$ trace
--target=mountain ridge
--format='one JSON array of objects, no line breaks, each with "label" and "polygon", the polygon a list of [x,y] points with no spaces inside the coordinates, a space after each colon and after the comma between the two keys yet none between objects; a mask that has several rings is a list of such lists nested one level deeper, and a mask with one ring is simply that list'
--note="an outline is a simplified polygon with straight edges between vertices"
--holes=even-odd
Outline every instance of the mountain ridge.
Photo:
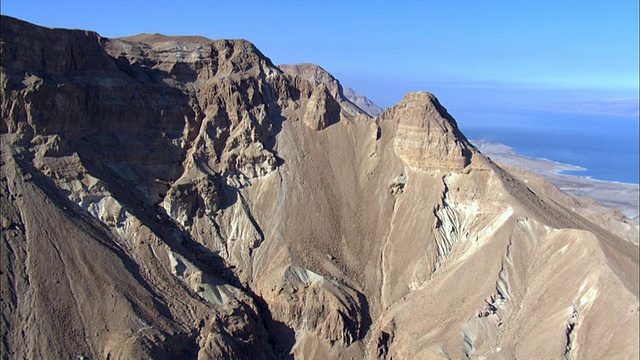
[{"label": "mountain ridge", "polygon": [[283,64],[278,66],[282,71],[292,76],[302,78],[308,81],[314,86],[324,84],[331,94],[353,114],[357,114],[363,112],[371,117],[377,117],[382,113],[382,109],[365,96],[357,93],[353,89],[349,88],[344,89],[340,81],[327,71],[318,65],[309,63],[302,63],[298,64]]},{"label": "mountain ridge", "polygon": [[[459,131],[453,118],[431,93],[412,93],[373,120],[331,87],[283,72],[249,42],[145,35],[110,40],[91,32],[47,29],[2,16],[2,194],[2,352],[12,357],[88,356],[93,357],[303,358],[326,357],[386,358],[395,357],[472,358],[637,356],[638,247],[611,224],[608,230],[580,216],[541,191],[545,184],[529,184],[484,157]],[[62,329],[71,329],[65,337],[58,336]]]},{"label": "mountain ridge", "polygon": [[350,88],[345,88],[344,91],[345,96],[369,115],[373,117],[377,117],[382,113],[383,109],[381,108],[371,100],[364,95],[357,93],[354,89]]}]

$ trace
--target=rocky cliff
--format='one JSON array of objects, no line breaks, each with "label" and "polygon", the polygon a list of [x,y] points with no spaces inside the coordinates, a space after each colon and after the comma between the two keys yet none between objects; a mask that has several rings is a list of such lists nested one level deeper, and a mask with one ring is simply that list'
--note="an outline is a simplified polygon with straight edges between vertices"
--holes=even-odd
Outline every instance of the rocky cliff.
[{"label": "rocky cliff", "polygon": [[308,81],[314,86],[323,84],[332,95],[343,107],[346,111],[352,114],[360,114],[364,113],[372,117],[376,117],[382,113],[382,109],[365,96],[357,93],[353,89],[349,88],[343,89],[342,84],[330,73],[318,65],[307,63],[299,64],[287,64],[279,65],[279,68],[285,73],[294,77],[299,77]]},{"label": "rocky cliff", "polygon": [[291,77],[298,78],[308,81],[313,87],[323,86],[326,90],[341,106],[344,111],[352,116],[363,115],[367,115],[367,113],[357,106],[345,95],[342,85],[334,76],[318,65],[307,63],[289,65],[287,64],[279,65],[279,68],[286,74]]},{"label": "rocky cliff", "polygon": [[638,244],[627,237],[634,229],[613,220],[599,225],[570,210],[542,180],[534,182],[504,170],[476,150],[461,133],[452,117],[431,93],[412,93],[373,120],[341,95],[341,90],[278,68],[248,41],[145,35],[110,40],[92,32],[44,28],[2,16],[1,29],[2,163],[1,202],[2,358],[372,358],[621,358],[638,356]]}]

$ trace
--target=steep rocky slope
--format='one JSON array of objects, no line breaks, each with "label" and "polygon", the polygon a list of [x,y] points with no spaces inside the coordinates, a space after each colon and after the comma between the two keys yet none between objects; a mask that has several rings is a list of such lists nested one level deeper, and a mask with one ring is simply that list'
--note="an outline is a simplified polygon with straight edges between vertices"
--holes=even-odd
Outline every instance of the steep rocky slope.
[{"label": "steep rocky slope", "polygon": [[369,115],[373,117],[377,117],[381,114],[383,110],[376,104],[364,95],[358,93],[354,90],[350,88],[344,88],[344,96]]},{"label": "steep rocky slope", "polygon": [[291,77],[303,79],[309,82],[314,87],[323,86],[328,92],[341,106],[345,112],[353,116],[368,114],[360,108],[347,97],[340,82],[331,74],[321,67],[315,64],[305,63],[300,64],[283,64],[278,66],[283,72]]},{"label": "steep rocky slope", "polygon": [[314,86],[324,85],[331,94],[343,107],[347,111],[352,114],[360,114],[364,113],[372,117],[376,117],[382,113],[382,109],[365,96],[357,93],[353,89],[349,88],[343,89],[342,84],[330,73],[321,67],[315,64],[305,63],[299,64],[287,64],[279,65],[279,67],[284,73],[294,77],[298,77],[308,81]]},{"label": "steep rocky slope", "polygon": [[2,16],[2,178],[0,198],[2,206],[2,357],[185,358],[613,358],[638,357],[638,246],[611,222],[603,227],[577,214],[538,185],[532,187],[483,156],[459,131],[455,121],[431,93],[412,93],[373,120],[331,87],[282,70],[246,41],[148,35],[106,40],[93,32],[47,29]]}]

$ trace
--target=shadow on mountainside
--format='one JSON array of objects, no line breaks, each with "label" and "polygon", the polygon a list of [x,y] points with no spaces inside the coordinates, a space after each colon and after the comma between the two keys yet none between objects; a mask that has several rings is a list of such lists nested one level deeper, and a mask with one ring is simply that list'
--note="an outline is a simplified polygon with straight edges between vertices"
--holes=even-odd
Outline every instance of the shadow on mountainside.
[{"label": "shadow on mountainside", "polygon": [[[3,18],[2,37],[7,43],[3,50],[2,65],[7,74],[7,91],[16,96],[2,100],[13,101],[12,112],[3,117],[2,133],[21,132],[20,144],[31,149],[39,136],[58,135],[62,140],[62,148],[46,156],[64,156],[76,153],[88,173],[105,182],[109,193],[171,249],[205,272],[219,278],[253,296],[263,314],[257,314],[246,304],[240,304],[250,317],[263,319],[263,326],[278,336],[279,353],[288,353],[294,341],[293,331],[285,325],[273,321],[264,302],[241,283],[234,272],[219,255],[197,242],[158,205],[139,189],[161,182],[169,185],[181,176],[188,147],[183,148],[174,141],[182,136],[187,122],[200,127],[203,117],[194,95],[172,85],[197,80],[198,73],[187,64],[179,62],[168,72],[154,68],[154,61],[132,64],[124,57],[113,58],[96,43],[100,41],[96,34],[70,31],[57,31],[58,36],[76,39],[72,41],[42,38],[41,32],[28,28],[34,41],[28,46],[18,46],[12,42],[23,29],[17,20]],[[171,313],[151,284],[147,282],[133,259],[113,239],[112,231],[62,194],[53,181],[34,167],[32,158],[23,158],[19,165],[33,176],[34,182],[72,219],[77,219],[79,224],[91,227],[91,234],[100,234],[95,239],[117,255],[137,281],[152,294],[158,310],[163,317],[172,320]],[[283,118],[276,97],[269,105],[269,130],[260,128],[255,131],[266,138],[265,149],[273,152],[276,134],[281,130]],[[238,201],[238,190],[229,186],[224,201],[226,208]],[[114,168],[113,164],[141,178],[141,183],[133,184]],[[32,87],[22,84],[27,75],[37,78]],[[33,60],[33,51],[42,55],[40,60]],[[276,167],[284,162],[276,155]],[[273,96],[277,90],[266,88]],[[84,54],[82,47],[92,50]],[[253,126],[263,126],[254,121]]]}]

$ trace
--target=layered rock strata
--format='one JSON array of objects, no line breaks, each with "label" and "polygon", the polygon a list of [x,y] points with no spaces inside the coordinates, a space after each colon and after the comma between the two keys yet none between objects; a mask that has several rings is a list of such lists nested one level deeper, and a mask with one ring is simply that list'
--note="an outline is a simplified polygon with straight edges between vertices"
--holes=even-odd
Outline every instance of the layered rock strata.
[{"label": "layered rock strata", "polygon": [[93,32],[44,28],[2,16],[1,78],[2,116],[1,246],[2,352],[5,358],[379,358],[627,358],[638,357],[638,255],[637,234],[613,220],[599,225],[592,206],[587,220],[579,202],[573,204],[546,183],[500,168],[470,145],[444,107],[430,93],[413,93],[372,120],[330,87],[281,70],[248,41],[148,35],[109,40]]}]

